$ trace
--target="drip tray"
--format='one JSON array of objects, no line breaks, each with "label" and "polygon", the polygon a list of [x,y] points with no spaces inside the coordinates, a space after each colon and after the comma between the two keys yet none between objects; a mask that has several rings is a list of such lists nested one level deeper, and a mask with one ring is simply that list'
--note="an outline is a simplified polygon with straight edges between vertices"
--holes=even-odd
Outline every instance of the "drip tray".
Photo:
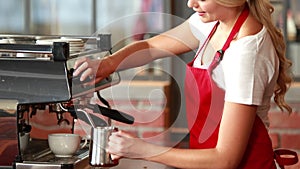
[{"label": "drip tray", "polygon": [[17,162],[16,165],[16,169],[30,169],[34,168],[43,169],[81,169],[85,168],[89,166],[88,162],[89,158],[89,152],[88,143],[87,146],[77,151],[75,155],[73,157],[63,158],[55,157],[55,155],[49,149],[47,140],[32,140],[33,143],[30,145],[34,145],[31,150],[30,146],[27,149],[24,153],[23,158],[24,160],[21,162]]}]

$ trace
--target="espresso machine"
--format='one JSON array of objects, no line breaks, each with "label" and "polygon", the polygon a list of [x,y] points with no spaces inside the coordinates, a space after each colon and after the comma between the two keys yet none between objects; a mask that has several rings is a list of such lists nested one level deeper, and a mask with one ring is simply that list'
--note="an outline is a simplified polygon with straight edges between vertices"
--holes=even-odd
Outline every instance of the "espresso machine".
[{"label": "espresso machine", "polygon": [[[134,119],[130,115],[111,109],[108,105],[104,106],[94,104],[90,104],[90,99],[97,92],[99,100],[106,104],[104,99],[99,95],[99,91],[103,89],[116,84],[120,81],[120,77],[117,72],[112,74],[108,77],[92,86],[80,81],[79,77],[73,77],[73,65],[75,60],[81,57],[89,57],[92,59],[98,59],[105,56],[110,53],[111,47],[111,34],[100,34],[94,37],[54,36],[11,35],[0,35],[0,42],[4,40],[4,43],[0,43],[0,146],[0,168],[6,168],[27,169],[36,168],[41,169],[45,168],[49,169],[64,168],[62,169],[84,168],[88,165],[89,147],[82,148],[71,158],[58,158],[50,151],[47,138],[48,134],[61,132],[66,133],[73,133],[75,125],[78,119],[89,122],[87,118],[76,110],[87,108],[108,118],[108,122],[92,114],[88,117],[96,118],[97,126],[105,126],[110,125],[110,118],[128,124],[132,124]],[[11,107],[7,105],[8,102],[13,103]]]}]

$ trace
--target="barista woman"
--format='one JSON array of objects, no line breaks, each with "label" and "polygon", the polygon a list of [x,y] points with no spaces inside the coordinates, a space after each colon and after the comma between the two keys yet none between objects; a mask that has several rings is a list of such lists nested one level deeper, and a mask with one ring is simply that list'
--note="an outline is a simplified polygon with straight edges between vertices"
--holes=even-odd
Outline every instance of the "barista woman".
[{"label": "barista woman", "polygon": [[75,76],[82,72],[81,81],[90,75],[96,75],[97,82],[115,71],[143,65],[155,59],[166,57],[171,53],[176,55],[184,53],[199,47],[196,56],[186,67],[185,91],[188,123],[190,131],[190,149],[180,149],[155,145],[134,137],[123,131],[119,131],[110,137],[108,151],[116,156],[113,158],[137,158],[161,163],[178,168],[191,168],[199,169],[203,168],[222,169],[232,168],[245,169],[275,169],[274,154],[267,130],[268,122],[267,114],[270,107],[270,102],[273,95],[276,103],[280,108],[291,112],[291,108],[284,102],[284,96],[292,79],[287,73],[290,63],[285,57],[285,46],[282,34],[272,23],[271,14],[274,10],[268,0],[188,0],[188,6],[196,12],[186,22],[173,29],[155,37],[130,44],[112,55],[101,60],[89,60],[85,59],[78,61],[75,65]]}]

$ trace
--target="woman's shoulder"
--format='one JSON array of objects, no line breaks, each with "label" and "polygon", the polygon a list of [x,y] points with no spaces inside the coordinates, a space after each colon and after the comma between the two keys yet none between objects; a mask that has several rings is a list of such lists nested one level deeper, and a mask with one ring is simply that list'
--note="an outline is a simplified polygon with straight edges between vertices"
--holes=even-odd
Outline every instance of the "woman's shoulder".
[{"label": "woman's shoulder", "polygon": [[262,27],[260,31],[255,34],[252,34],[241,38],[231,43],[229,48],[228,49],[225,53],[224,58],[224,60],[228,61],[229,64],[233,62],[238,63],[236,64],[242,65],[241,68],[246,68],[248,63],[253,63],[249,65],[260,64],[265,64],[273,67],[277,62],[276,52],[270,36],[266,28]]},{"label": "woman's shoulder", "polygon": [[258,34],[262,30],[264,26],[255,18],[254,17],[253,15],[249,15],[249,16],[245,22],[242,26],[237,37],[237,39],[238,39],[248,36],[253,36]]},{"label": "woman's shoulder", "polygon": [[235,40],[231,42],[229,49],[229,50],[233,50],[238,51],[243,53],[247,53],[249,52],[254,53],[266,51],[268,53],[275,49],[270,36],[266,28],[267,27],[262,26],[262,28],[260,28],[258,32],[256,32],[253,34],[249,34],[246,36],[244,36]]}]

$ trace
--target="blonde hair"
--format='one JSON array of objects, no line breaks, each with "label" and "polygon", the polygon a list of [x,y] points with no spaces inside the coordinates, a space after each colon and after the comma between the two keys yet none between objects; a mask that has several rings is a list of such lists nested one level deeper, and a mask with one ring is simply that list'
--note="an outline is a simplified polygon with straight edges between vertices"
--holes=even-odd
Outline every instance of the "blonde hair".
[{"label": "blonde hair", "polygon": [[261,23],[266,27],[275,47],[277,55],[280,61],[279,70],[279,76],[277,80],[277,84],[274,91],[274,101],[282,111],[286,110],[290,113],[292,112],[292,108],[286,103],[285,99],[285,95],[290,86],[292,82],[292,78],[290,72],[290,68],[292,65],[291,61],[287,59],[285,55],[286,53],[286,46],[283,35],[279,28],[276,27],[272,21],[272,13],[274,12],[274,8],[271,3],[267,0],[229,0],[231,1],[225,0],[216,0],[216,2],[222,5],[229,7],[236,7],[241,6],[247,3],[250,9],[251,14]]}]

